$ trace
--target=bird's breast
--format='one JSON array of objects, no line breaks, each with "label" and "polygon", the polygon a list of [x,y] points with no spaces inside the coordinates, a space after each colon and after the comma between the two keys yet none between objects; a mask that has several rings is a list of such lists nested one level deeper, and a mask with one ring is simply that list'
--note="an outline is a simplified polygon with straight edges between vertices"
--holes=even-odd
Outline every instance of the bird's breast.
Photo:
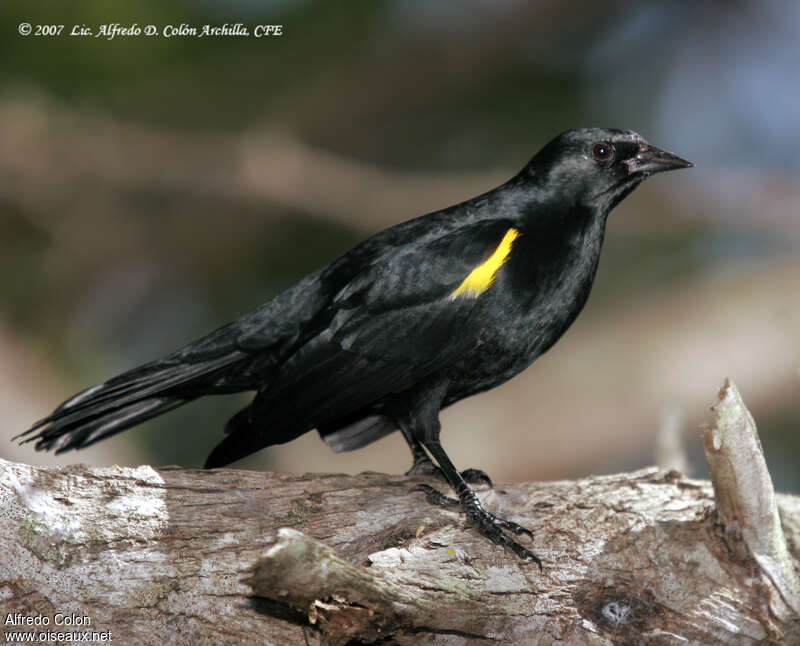
[{"label": "bird's breast", "polygon": [[525,369],[561,337],[583,308],[588,298],[597,268],[602,236],[574,236],[565,242],[555,241],[545,244],[523,246],[524,236],[519,237],[508,260],[497,273],[495,282],[478,297],[463,331],[474,339],[472,350],[459,357],[450,370],[452,401],[499,385]]}]

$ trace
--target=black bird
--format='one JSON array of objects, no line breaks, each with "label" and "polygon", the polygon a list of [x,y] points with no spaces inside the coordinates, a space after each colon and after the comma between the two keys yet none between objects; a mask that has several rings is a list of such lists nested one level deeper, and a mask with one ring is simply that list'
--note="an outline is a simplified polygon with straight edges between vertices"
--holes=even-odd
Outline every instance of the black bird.
[{"label": "black bird", "polygon": [[[644,179],[655,172],[688,167],[693,164],[651,145],[632,131],[589,128],[565,132],[548,143],[516,176],[497,188],[460,204],[401,223],[372,236],[252,312],[165,357],[143,365],[75,395],[21,435],[36,443],[36,449],[60,452],[81,448],[205,395],[256,390],[254,400],[227,422],[225,439],[211,452],[205,467],[221,467],[268,446],[290,441],[315,428],[335,452],[357,449],[399,428],[413,453],[412,474],[437,471],[432,458],[457,494],[468,519],[484,537],[542,565],[537,557],[502,531],[531,535],[527,529],[486,511],[439,443],[439,410],[464,398],[495,387],[519,373],[556,342],[583,308],[595,277],[608,213]],[[452,501],[427,486],[429,500]]]}]

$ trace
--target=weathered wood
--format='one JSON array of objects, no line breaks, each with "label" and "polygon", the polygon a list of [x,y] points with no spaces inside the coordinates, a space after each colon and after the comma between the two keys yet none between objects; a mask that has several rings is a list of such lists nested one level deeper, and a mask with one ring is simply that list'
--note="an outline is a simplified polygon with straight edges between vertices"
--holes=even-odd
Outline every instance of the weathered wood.
[{"label": "weathered wood", "polygon": [[734,384],[727,378],[718,396],[718,402],[713,408],[717,428],[703,426],[701,430],[715,496],[717,514],[727,533],[741,534],[748,553],[757,563],[779,592],[782,601],[776,604],[775,612],[784,617],[800,614],[800,582],[789,552],[774,494],[774,490],[754,421]]},{"label": "weathered wood", "polygon": [[[493,545],[466,526],[460,514],[427,505],[422,494],[408,493],[413,483],[406,477],[369,474],[354,477],[326,474],[299,475],[228,470],[200,471],[171,468],[42,468],[0,461],[0,601],[5,612],[51,619],[47,629],[111,631],[112,644],[316,644],[375,643],[419,644],[552,643],[583,644],[715,644],[798,643],[798,623],[788,614],[778,591],[750,554],[740,535],[726,532],[717,517],[711,484],[653,470],[563,482],[502,485],[480,491],[486,506],[530,527],[536,534],[534,548],[545,564],[543,573]],[[800,497],[776,496],[795,567],[800,557]],[[87,618],[81,629],[54,625],[55,614]],[[4,632],[46,628],[3,625]]]},{"label": "weathered wood", "polygon": [[800,644],[800,497],[775,495],[753,419],[733,384],[726,380],[713,409],[717,428],[701,428],[713,484],[654,469],[575,481],[505,485],[480,492],[484,505],[536,531],[535,550],[546,564],[543,571],[506,553],[465,526],[461,513],[430,506],[411,489],[410,478],[367,473],[355,477],[329,474],[297,475],[226,470],[202,471],[167,468],[34,467],[0,460],[0,593],[5,642],[24,641],[15,631],[36,635],[34,641],[113,642],[128,644],[447,644],[700,644],[707,645]]}]

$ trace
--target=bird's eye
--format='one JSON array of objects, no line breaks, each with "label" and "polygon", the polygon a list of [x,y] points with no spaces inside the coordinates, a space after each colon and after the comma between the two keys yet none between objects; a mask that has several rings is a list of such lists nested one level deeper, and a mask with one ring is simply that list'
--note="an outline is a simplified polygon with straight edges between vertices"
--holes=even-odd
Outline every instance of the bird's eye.
[{"label": "bird's eye", "polygon": [[609,162],[613,160],[615,155],[614,147],[610,143],[604,142],[599,142],[594,145],[592,152],[595,159],[604,162]]}]

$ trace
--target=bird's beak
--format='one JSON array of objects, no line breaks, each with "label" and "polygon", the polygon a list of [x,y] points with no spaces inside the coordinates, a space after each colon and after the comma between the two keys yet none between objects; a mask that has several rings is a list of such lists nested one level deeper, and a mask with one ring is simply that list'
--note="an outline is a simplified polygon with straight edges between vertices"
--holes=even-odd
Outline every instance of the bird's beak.
[{"label": "bird's beak", "polygon": [[623,162],[627,166],[629,175],[641,175],[648,176],[655,173],[665,171],[692,167],[695,165],[671,153],[645,143],[641,146],[639,151],[636,156]]}]

